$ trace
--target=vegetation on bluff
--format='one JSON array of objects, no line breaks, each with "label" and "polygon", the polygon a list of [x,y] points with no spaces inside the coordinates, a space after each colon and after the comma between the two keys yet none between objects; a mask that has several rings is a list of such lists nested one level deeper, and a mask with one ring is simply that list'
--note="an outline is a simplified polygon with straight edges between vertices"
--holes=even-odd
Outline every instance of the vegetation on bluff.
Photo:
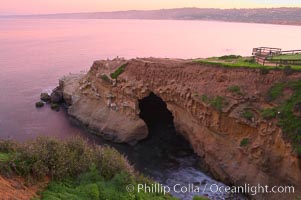
[{"label": "vegetation on bluff", "polygon": [[242,91],[241,90],[240,86],[236,85],[231,85],[233,86],[229,86],[227,89],[228,91],[234,94],[240,95],[244,95]]},{"label": "vegetation on bluff", "polygon": [[250,143],[249,138],[243,138],[240,143],[240,147],[245,147]]},{"label": "vegetation on bluff", "polygon": [[[276,70],[282,70],[280,69],[286,70],[287,66],[264,66],[260,64],[256,63],[253,57],[244,57],[237,55],[223,55],[225,56],[217,57],[213,57],[201,59],[197,59],[193,61],[198,63],[222,67],[233,68],[256,68],[261,69],[260,73],[262,74],[266,74],[271,70],[275,69]],[[293,66],[289,66],[291,71],[292,70],[301,70],[301,66],[297,65],[291,65]]]},{"label": "vegetation on bluff", "polygon": [[122,173],[116,174],[111,180],[106,180],[101,176],[96,168],[92,167],[89,171],[85,173],[80,175],[77,179],[61,181],[62,182],[54,182],[50,183],[48,187],[45,191],[41,192],[42,199],[49,200],[57,199],[64,200],[74,199],[79,200],[137,200],[168,200],[177,199],[167,195],[163,196],[162,194],[154,193],[134,192],[126,192],[126,186],[130,184],[133,185],[137,185],[137,180],[133,177],[126,173]]},{"label": "vegetation on bluff", "polygon": [[[282,82],[276,84],[270,88],[268,92],[267,99],[270,101],[278,101],[279,106],[271,108],[265,110],[261,113],[264,118],[271,119],[277,117],[278,119],[278,124],[282,129],[285,135],[291,142],[298,155],[301,156],[301,122],[300,118],[301,110],[301,80],[294,81]],[[288,90],[291,94],[284,98],[282,98],[284,90]]]},{"label": "vegetation on bluff", "polygon": [[223,107],[224,103],[225,105],[225,100],[224,98],[220,96],[216,96],[216,97],[210,100],[210,105],[216,109],[216,110],[221,111],[222,111]]},{"label": "vegetation on bluff", "polygon": [[110,74],[110,75],[112,79],[117,79],[119,75],[120,75],[124,72],[125,68],[128,64],[129,63],[126,63],[120,66],[120,67],[115,70],[116,71]]},{"label": "vegetation on bluff", "polygon": [[106,82],[110,83],[110,79],[109,78],[106,74],[102,74],[101,77],[102,80]]},{"label": "vegetation on bluff", "polygon": [[229,92],[235,93],[239,93],[240,91],[240,87],[236,85],[232,85],[234,86],[229,86],[228,89]]},{"label": "vegetation on bluff", "polygon": [[202,101],[203,102],[209,105],[218,111],[221,112],[223,108],[227,103],[224,97],[220,96],[215,96],[217,97],[210,98],[206,95],[205,94],[201,96],[200,96],[197,94],[193,95],[196,97],[199,97]]},{"label": "vegetation on bluff", "polygon": [[200,59],[194,60],[195,62],[203,64],[207,64],[216,66],[225,67],[237,68],[237,67],[256,68],[265,68],[265,67],[257,63],[250,57],[243,57],[236,55],[224,55],[226,56],[216,57],[212,57],[204,59]]},{"label": "vegetation on bluff", "polygon": [[277,114],[277,110],[274,108],[266,108],[268,109],[264,109],[261,113],[261,115],[264,119],[268,119],[267,120],[275,118]]},{"label": "vegetation on bluff", "polygon": [[43,191],[39,192],[40,197],[35,199],[56,200],[73,199],[78,200],[85,199],[89,200],[104,199],[116,200],[145,199],[161,200],[176,199],[169,195],[165,195],[156,193],[147,193],[134,191],[130,192],[126,192],[126,185],[131,184],[135,186],[138,183],[153,184],[153,181],[136,173],[125,158],[114,149],[109,147],[103,147],[91,144],[80,138],[76,138],[65,141],[61,141],[49,138],[38,138],[36,140],[20,144],[9,141],[0,141],[0,166],[1,174],[8,176],[13,174],[17,174],[25,177],[28,183],[35,183],[49,176],[51,181],[47,188]]},{"label": "vegetation on bluff", "polygon": [[251,121],[254,116],[254,115],[250,110],[246,109],[245,109],[241,115],[243,115],[241,116],[247,120]]},{"label": "vegetation on bluff", "polygon": [[272,57],[272,61],[273,59],[280,60],[278,59],[285,60],[301,60],[301,54],[282,54],[284,55],[280,55],[274,56]]}]

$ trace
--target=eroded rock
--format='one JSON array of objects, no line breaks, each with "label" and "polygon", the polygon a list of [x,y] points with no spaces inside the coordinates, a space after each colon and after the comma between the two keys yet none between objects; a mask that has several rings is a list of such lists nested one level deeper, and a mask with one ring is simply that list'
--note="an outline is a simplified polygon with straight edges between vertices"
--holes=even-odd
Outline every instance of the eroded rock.
[{"label": "eroded rock", "polygon": [[[69,104],[68,113],[98,134],[116,142],[134,143],[147,137],[148,132],[147,125],[139,116],[139,101],[152,93],[161,98],[166,104],[168,109],[172,114],[175,127],[190,143],[194,150],[204,161],[211,172],[221,180],[230,184],[241,185],[247,183],[251,185],[295,185],[295,196],[301,192],[301,174],[300,161],[294,152],[289,142],[283,138],[282,130],[275,124],[260,117],[261,105],[267,104],[264,96],[272,85],[283,78],[283,73],[279,71],[271,71],[263,76],[259,70],[234,68],[230,69],[201,65],[188,60],[172,59],[133,59],[128,61],[117,59],[110,61],[96,61],[86,75],[64,77],[60,83],[61,93],[56,94],[59,100],[63,99]],[[109,74],[113,72],[125,63],[128,63],[123,72],[116,79],[114,84],[109,84],[96,74]],[[242,98],[234,99],[233,94],[227,93],[227,88],[232,85],[239,85],[243,90]],[[252,110],[252,117],[248,120],[244,119],[242,113],[245,108]],[[240,142],[246,137],[252,142],[244,147],[240,147]],[[301,72],[284,78],[301,78]],[[273,195],[269,195],[266,199],[272,199]],[[264,198],[258,194],[257,199]]]}]

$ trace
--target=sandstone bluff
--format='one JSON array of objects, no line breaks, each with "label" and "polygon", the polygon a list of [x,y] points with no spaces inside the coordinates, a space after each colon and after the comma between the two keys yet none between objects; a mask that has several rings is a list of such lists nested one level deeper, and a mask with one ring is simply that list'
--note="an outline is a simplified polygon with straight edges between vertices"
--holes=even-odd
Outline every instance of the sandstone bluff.
[{"label": "sandstone bluff", "polygon": [[[246,183],[253,185],[294,185],[296,194],[300,195],[301,187],[301,167],[300,160],[278,126],[276,120],[266,120],[261,117],[260,110],[274,105],[266,100],[266,94],[270,87],[281,80],[300,80],[301,74],[297,72],[287,76],[280,70],[273,70],[266,74],[260,73],[259,69],[234,68],[234,69],[210,66],[196,63],[190,60],[145,58],[126,60],[120,59],[96,61],[87,74],[66,76],[60,80],[60,86],[56,89],[63,93],[64,100],[68,105],[68,114],[76,119],[91,130],[105,138],[116,142],[135,143],[148,136],[147,124],[139,116],[139,102],[152,94],[162,99],[166,104],[168,109],[172,114],[175,127],[190,143],[193,149],[206,164],[215,177],[229,184],[242,185]],[[229,91],[230,86],[240,86],[240,92]],[[242,113],[247,109],[251,117],[242,117]]]}]

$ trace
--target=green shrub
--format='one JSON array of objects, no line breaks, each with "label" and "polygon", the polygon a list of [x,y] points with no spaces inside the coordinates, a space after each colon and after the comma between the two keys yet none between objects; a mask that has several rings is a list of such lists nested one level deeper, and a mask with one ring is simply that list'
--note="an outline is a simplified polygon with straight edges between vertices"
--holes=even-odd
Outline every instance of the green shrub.
[{"label": "green shrub", "polygon": [[287,99],[284,101],[280,103],[281,104],[274,109],[280,114],[277,114],[278,120],[278,124],[281,128],[284,135],[287,139],[289,139],[296,152],[300,155],[301,135],[301,121],[299,116],[295,115],[294,110],[299,107],[298,106],[298,105],[301,101],[301,80],[295,80],[297,81],[292,81],[285,83],[278,83],[273,86],[269,91],[269,99],[273,100],[277,98],[281,95],[282,95],[284,88],[288,88],[292,90],[293,94]]},{"label": "green shrub", "polygon": [[246,59],[245,58],[244,62],[252,63],[252,64],[256,63],[255,58],[253,56],[252,58]]},{"label": "green shrub", "polygon": [[277,83],[271,87],[268,92],[268,99],[266,100],[271,101],[272,101],[276,99],[280,96],[282,95],[283,90],[285,86],[285,83]]},{"label": "green shrub", "polygon": [[238,94],[241,94],[241,91],[239,86],[235,85],[231,86],[229,86],[227,90],[230,92]]},{"label": "green shrub", "polygon": [[244,147],[248,145],[250,143],[249,138],[243,138],[240,143],[240,147]]},{"label": "green shrub", "polygon": [[145,199],[156,200],[175,200],[176,198],[158,193],[146,193],[142,192],[138,193],[137,189],[132,192],[126,192],[126,186],[131,183],[136,189],[138,183],[153,184],[155,183],[151,180],[135,173],[125,158],[113,148],[105,147],[89,144],[84,140],[78,137],[70,139],[66,141],[62,141],[45,137],[37,138],[39,139],[24,143],[18,143],[4,142],[0,141],[0,149],[10,153],[2,153],[0,150],[0,172],[6,172],[11,169],[17,174],[25,176],[30,180],[38,180],[48,176],[52,179],[46,190],[39,192],[40,199],[49,200],[67,200],[71,199],[78,200],[129,200],[134,199],[141,200]]},{"label": "green shrub", "polygon": [[272,119],[276,117],[277,113],[276,109],[272,108],[267,108],[269,109],[264,109],[261,113],[261,115],[263,118],[269,120],[267,119]]},{"label": "green shrub", "polygon": [[214,99],[210,100],[210,105],[216,109],[216,110],[221,111],[222,111],[223,106],[224,102],[224,98],[220,96],[215,97]]},{"label": "green shrub", "polygon": [[104,178],[109,179],[111,178],[116,174],[124,171],[131,172],[133,171],[132,167],[130,166],[128,162],[116,149],[108,147],[104,148],[102,148],[98,155],[98,166],[100,166],[100,170],[101,174]]},{"label": "green shrub", "polygon": [[5,153],[0,153],[0,162],[5,162],[9,161],[10,155],[11,154]]},{"label": "green shrub", "polygon": [[125,188],[129,183],[136,187],[137,183],[135,177],[127,173],[120,173],[116,174],[113,178],[109,180],[105,180],[99,173],[100,172],[93,167],[91,170],[83,174],[76,179],[68,180],[70,181],[53,182],[49,185],[45,191],[41,192],[41,199],[46,200],[51,200],[55,199],[66,200],[72,199],[77,200],[138,200],[175,200],[176,198],[166,195],[155,193],[150,193],[138,192],[136,189],[132,192],[127,192]]},{"label": "green shrub", "polygon": [[15,152],[18,145],[18,144],[13,141],[9,140],[0,140],[0,152],[3,153],[11,153]]},{"label": "green shrub", "polygon": [[[129,173],[133,173],[133,169],[128,163],[126,159],[114,149],[107,147],[102,147],[88,144],[86,141],[78,137],[70,139],[66,141],[61,141],[54,139],[41,137],[35,140],[17,145],[15,152],[12,152],[10,158],[10,164],[17,174],[27,177],[30,179],[39,180],[48,176],[55,180],[59,180],[70,177],[74,177],[88,170],[94,164],[95,164],[104,178],[112,178],[115,174],[125,171]],[[1,143],[0,148],[1,150]]]},{"label": "green shrub", "polygon": [[225,55],[218,58],[222,60],[233,59],[237,59],[243,57],[239,55]]},{"label": "green shrub", "polygon": [[247,110],[244,110],[242,114],[242,117],[248,120],[253,120],[251,119],[255,116],[254,115],[251,111]]},{"label": "green shrub", "polygon": [[124,72],[125,68],[128,64],[129,63],[127,63],[122,65],[117,69],[116,70],[116,71],[110,74],[111,78],[113,79],[117,79],[119,75],[120,75]]},{"label": "green shrub", "polygon": [[204,96],[203,94],[201,98],[204,103],[208,103],[209,99],[207,95],[204,94]]},{"label": "green shrub", "polygon": [[110,81],[109,77],[105,74],[102,74],[101,77],[102,80],[106,82],[110,82]]},{"label": "green shrub", "polygon": [[294,147],[294,149],[296,152],[299,158],[301,158],[301,144],[296,144],[292,147]]}]

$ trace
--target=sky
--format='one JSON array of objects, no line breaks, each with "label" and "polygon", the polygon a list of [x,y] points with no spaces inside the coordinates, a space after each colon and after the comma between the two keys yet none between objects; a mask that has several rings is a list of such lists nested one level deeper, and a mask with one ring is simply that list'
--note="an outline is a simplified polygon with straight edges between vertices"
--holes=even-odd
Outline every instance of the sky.
[{"label": "sky", "polygon": [[37,14],[60,13],[85,12],[106,11],[129,10],[135,9],[138,10],[148,10],[153,9],[189,7],[212,8],[247,8],[270,7],[301,7],[301,0],[0,0],[0,15],[13,14]]}]

